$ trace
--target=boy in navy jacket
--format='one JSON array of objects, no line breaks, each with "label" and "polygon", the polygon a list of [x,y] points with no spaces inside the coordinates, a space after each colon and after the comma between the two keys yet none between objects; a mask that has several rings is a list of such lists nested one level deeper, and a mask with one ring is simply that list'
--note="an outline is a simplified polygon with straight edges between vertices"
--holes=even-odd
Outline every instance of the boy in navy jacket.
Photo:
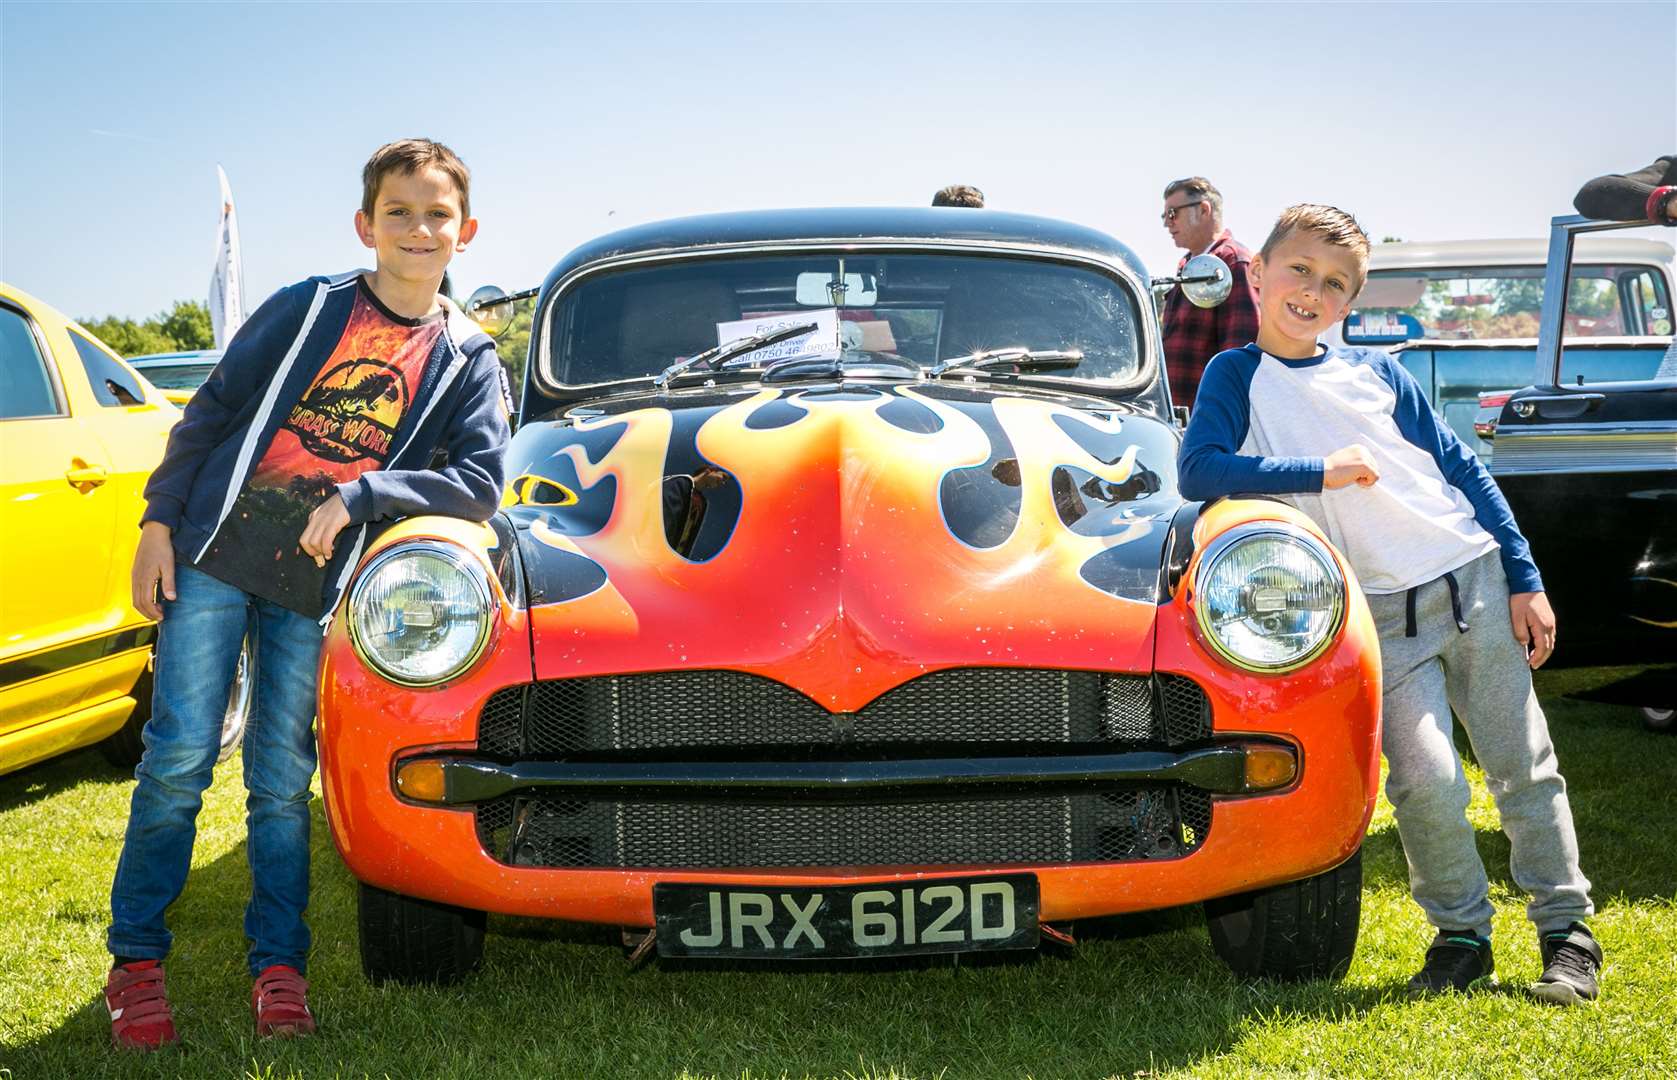
[{"label": "boy in navy jacket", "polygon": [[1593,911],[1565,788],[1530,674],[1553,649],[1555,624],[1536,565],[1504,499],[1484,467],[1439,419],[1406,369],[1381,350],[1320,347],[1317,335],[1340,320],[1365,281],[1369,242],[1351,215],[1331,207],[1301,204],[1284,211],[1251,268],[1262,312],[1257,343],[1217,354],[1207,368],[1180,456],[1181,490],[1187,498],[1204,499],[1244,492],[1276,495],[1312,516],[1354,567],[1380,635],[1386,787],[1409,866],[1411,891],[1438,932],[1409,988],[1415,994],[1466,989],[1493,976],[1489,884],[1465,813],[1471,793],[1452,739],[1452,709],[1470,736],[1511,844],[1510,872],[1531,898],[1527,914],[1537,929],[1545,971],[1531,990],[1539,999],[1565,1004],[1595,997],[1602,951],[1582,921]]},{"label": "boy in navy jacket", "polygon": [[424,513],[487,521],[499,502],[509,430],[503,375],[492,342],[438,291],[451,256],[467,247],[478,226],[469,213],[469,172],[452,150],[414,138],[382,146],[365,166],[357,235],[376,255],[376,270],[309,279],[276,292],[244,325],[171,433],[164,459],[150,479],[132,583],[135,608],[159,621],[152,708],[121,856],[113,880],[106,1000],[116,1046],[148,1050],[177,1041],[161,966],[172,942],[163,914],[185,885],[202,793],[211,781],[230,684],[247,634],[254,649],[252,706],[243,747],[253,891],[245,916],[255,1025],[258,1035],[307,1035],[316,1025],[306,1001],[309,798],[317,758],[313,728],[322,633],[367,542],[369,529],[394,518]]}]

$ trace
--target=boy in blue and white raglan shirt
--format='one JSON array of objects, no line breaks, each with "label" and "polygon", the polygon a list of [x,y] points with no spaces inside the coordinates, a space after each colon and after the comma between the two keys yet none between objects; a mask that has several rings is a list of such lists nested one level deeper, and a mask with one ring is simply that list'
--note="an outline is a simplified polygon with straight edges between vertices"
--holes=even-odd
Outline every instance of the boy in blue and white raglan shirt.
[{"label": "boy in blue and white raglan shirt", "polygon": [[251,641],[252,708],[243,747],[252,894],[245,916],[256,1035],[307,1035],[316,1025],[306,997],[310,785],[316,763],[314,724],[322,634],[370,535],[383,521],[424,513],[487,521],[499,503],[509,431],[504,378],[492,341],[437,292],[451,257],[471,241],[478,224],[469,214],[469,173],[451,150],[425,139],[386,144],[366,164],[356,232],[376,254],[376,270],[307,279],[277,292],[240,329],[170,435],[163,460],[150,478],[132,580],[134,607],[159,623],[152,702],[122,852],[114,875],[106,998],[115,1046],[146,1051],[178,1041],[161,968],[172,943],[164,912],[183,890],[203,791],[211,781],[228,697],[243,641]]},{"label": "boy in blue and white raglan shirt", "polygon": [[1250,268],[1262,312],[1258,342],[1217,354],[1206,370],[1180,455],[1181,492],[1193,500],[1248,493],[1278,496],[1310,516],[1350,561],[1363,587],[1380,636],[1383,673],[1383,748],[1389,767],[1387,789],[1409,865],[1411,890],[1437,931],[1421,971],[1409,981],[1413,994],[1465,989],[1493,975],[1488,881],[1465,813],[1471,793],[1452,739],[1452,707],[1466,728],[1511,842],[1511,873],[1532,898],[1527,911],[1538,931],[1545,971],[1531,991],[1541,999],[1566,1004],[1595,997],[1602,952],[1582,920],[1593,912],[1566,793],[1530,674],[1554,648],[1554,620],[1535,564],[1505,500],[1480,462],[1439,419],[1408,372],[1382,350],[1319,346],[1318,334],[1338,322],[1365,281],[1369,241],[1351,216],[1330,206],[1300,205],[1285,210]]}]

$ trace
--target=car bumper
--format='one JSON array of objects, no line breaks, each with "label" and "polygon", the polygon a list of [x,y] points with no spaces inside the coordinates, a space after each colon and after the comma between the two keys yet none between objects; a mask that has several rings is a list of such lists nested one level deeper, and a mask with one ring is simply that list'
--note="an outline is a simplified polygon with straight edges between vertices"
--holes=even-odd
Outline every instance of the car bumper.
[{"label": "car bumper", "polygon": [[[1036,777],[1040,784],[1095,789],[1123,781],[1122,768],[1178,770],[1169,780],[1224,788],[1211,799],[1212,826],[1197,847],[1183,857],[1114,862],[806,866],[751,869],[554,868],[513,865],[487,850],[469,808],[419,804],[398,792],[396,766],[418,755],[454,762],[480,783],[642,785],[692,783],[693,777],[634,766],[580,769],[561,763],[485,763],[476,752],[477,716],[494,692],[532,679],[522,624],[503,626],[500,646],[464,681],[441,689],[397,692],[358,661],[339,625],[329,635],[322,668],[321,754],[328,817],[338,850],[357,879],[393,892],[498,913],[645,927],[653,924],[652,887],[662,881],[752,885],[817,885],[993,873],[1033,873],[1040,883],[1043,920],[1066,920],[1169,907],[1306,877],[1336,866],[1360,846],[1372,809],[1378,781],[1378,652],[1372,629],[1360,607],[1336,647],[1306,671],[1268,680],[1222,666],[1198,642],[1187,605],[1180,600],[1161,607],[1156,669],[1193,677],[1210,699],[1217,746],[1277,742],[1297,749],[1300,771],[1290,786],[1271,795],[1234,794],[1208,770],[1204,754],[1100,755],[1098,762],[1051,758],[1063,775]],[[1030,765],[967,762],[995,783],[1017,786]],[[828,763],[803,777],[830,792],[861,773]],[[760,765],[732,775],[731,782],[755,791],[765,781]],[[934,779],[913,764],[884,779],[898,785]],[[711,790],[706,797],[727,799],[727,790]]]}]

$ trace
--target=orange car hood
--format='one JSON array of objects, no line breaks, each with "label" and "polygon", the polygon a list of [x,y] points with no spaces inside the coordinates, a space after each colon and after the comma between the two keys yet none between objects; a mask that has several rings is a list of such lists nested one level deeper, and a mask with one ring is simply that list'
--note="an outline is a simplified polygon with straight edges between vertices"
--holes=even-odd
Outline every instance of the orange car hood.
[{"label": "orange car hood", "polygon": [[1010,666],[1146,671],[1152,667],[1157,580],[1169,521],[1178,507],[1175,435],[1154,417],[1107,401],[975,385],[921,384],[720,389],[634,397],[521,428],[509,451],[511,484],[506,511],[517,529],[528,583],[536,678],[700,668],[738,669],[780,680],[836,712],[855,710],[884,691],[925,672],[951,666]]}]

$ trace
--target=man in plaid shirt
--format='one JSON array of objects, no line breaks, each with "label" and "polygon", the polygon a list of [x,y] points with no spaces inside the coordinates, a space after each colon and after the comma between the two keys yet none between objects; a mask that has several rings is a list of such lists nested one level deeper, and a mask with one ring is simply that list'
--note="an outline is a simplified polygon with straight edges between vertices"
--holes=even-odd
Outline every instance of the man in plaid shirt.
[{"label": "man in plaid shirt", "polygon": [[1259,324],[1257,299],[1247,277],[1252,254],[1223,227],[1222,195],[1203,176],[1173,181],[1165,190],[1163,221],[1177,246],[1188,251],[1178,268],[1190,257],[1210,252],[1229,266],[1234,282],[1228,299],[1216,308],[1204,309],[1194,306],[1177,286],[1167,294],[1162,313],[1164,351],[1173,404],[1191,408],[1204,370],[1211,357],[1227,349],[1238,348],[1256,340]]}]

